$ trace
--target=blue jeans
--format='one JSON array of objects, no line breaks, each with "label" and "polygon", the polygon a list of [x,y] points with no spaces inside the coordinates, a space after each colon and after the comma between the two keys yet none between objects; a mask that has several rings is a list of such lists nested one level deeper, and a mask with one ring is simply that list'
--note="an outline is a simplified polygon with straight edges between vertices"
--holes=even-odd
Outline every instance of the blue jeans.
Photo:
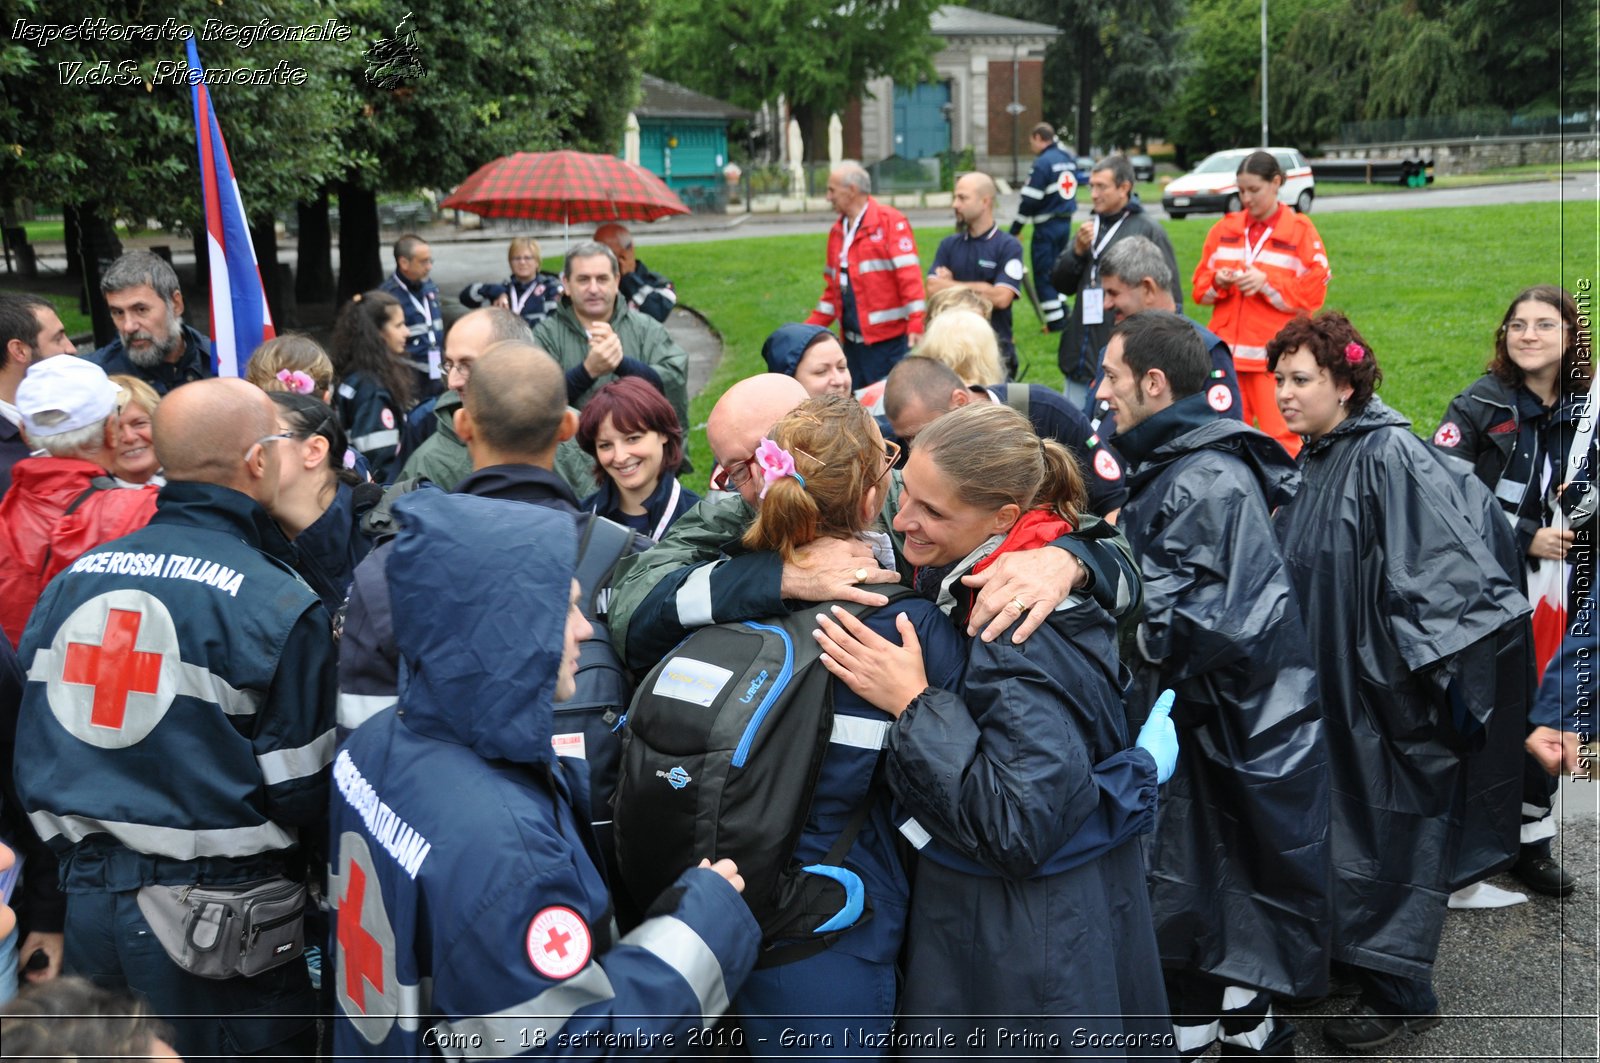
[{"label": "blue jeans", "polygon": [[65,968],[111,990],[130,990],[147,998],[152,1011],[174,1027],[173,1045],[187,1062],[255,1055],[312,1058],[316,1048],[316,1001],[304,961],[299,958],[249,979],[208,980],[184,971],[170,959],[137,906],[136,890],[112,893],[69,893],[65,924]]}]

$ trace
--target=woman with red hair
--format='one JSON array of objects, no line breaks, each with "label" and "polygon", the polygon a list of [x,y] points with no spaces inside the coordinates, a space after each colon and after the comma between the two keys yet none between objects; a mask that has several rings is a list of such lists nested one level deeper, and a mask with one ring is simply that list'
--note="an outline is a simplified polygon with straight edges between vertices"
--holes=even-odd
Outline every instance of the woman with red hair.
[{"label": "woman with red hair", "polygon": [[600,489],[583,500],[579,507],[625,525],[656,542],[681,514],[699,501],[699,496],[678,484],[677,473],[683,461],[683,431],[673,407],[660,391],[638,377],[623,377],[604,386],[584,405],[577,436],[580,447],[595,461],[595,476]]}]

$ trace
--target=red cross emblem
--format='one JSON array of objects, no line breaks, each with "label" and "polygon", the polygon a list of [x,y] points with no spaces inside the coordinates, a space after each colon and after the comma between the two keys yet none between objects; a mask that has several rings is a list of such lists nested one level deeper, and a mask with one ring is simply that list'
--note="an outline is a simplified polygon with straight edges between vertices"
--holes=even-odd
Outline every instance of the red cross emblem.
[{"label": "red cross emblem", "polygon": [[552,980],[563,980],[577,973],[587,965],[593,944],[587,924],[573,909],[563,906],[551,906],[540,911],[531,921],[525,936],[526,950],[531,964],[538,973]]},{"label": "red cross emblem", "polygon": [[383,950],[379,941],[361,925],[367,877],[365,871],[352,857],[346,874],[347,892],[340,898],[336,938],[344,953],[342,965],[345,981],[345,994],[364,1014],[367,1009],[364,982],[371,984],[379,994],[384,994],[384,977]]},{"label": "red cross emblem", "polygon": [[561,958],[565,958],[567,954],[566,944],[572,940],[571,936],[558,928],[550,928],[549,936],[544,948],[546,952],[553,953]]},{"label": "red cross emblem", "polygon": [[160,653],[138,651],[135,646],[143,618],[139,612],[113,608],[108,612],[101,644],[68,642],[62,679],[66,682],[94,687],[93,706],[89,721],[92,726],[120,730],[125,718],[130,693],[156,694],[158,686],[162,657]]}]

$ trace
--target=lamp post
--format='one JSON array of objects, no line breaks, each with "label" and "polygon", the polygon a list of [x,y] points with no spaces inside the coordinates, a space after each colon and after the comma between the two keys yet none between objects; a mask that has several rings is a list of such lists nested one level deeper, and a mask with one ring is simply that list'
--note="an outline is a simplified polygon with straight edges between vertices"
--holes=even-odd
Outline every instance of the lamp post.
[{"label": "lamp post", "polygon": [[1265,149],[1269,145],[1268,113],[1268,0],[1261,0],[1261,60],[1260,71],[1261,93],[1261,148]]}]

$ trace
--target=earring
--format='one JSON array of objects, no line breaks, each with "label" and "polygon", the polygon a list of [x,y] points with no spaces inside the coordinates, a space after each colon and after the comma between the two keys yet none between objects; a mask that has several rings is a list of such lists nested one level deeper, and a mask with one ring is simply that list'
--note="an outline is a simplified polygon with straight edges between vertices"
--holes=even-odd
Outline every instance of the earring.
[{"label": "earring", "polygon": [[1347,398],[1342,397],[1338,399],[1338,404],[1341,408],[1345,406],[1347,402]]}]

